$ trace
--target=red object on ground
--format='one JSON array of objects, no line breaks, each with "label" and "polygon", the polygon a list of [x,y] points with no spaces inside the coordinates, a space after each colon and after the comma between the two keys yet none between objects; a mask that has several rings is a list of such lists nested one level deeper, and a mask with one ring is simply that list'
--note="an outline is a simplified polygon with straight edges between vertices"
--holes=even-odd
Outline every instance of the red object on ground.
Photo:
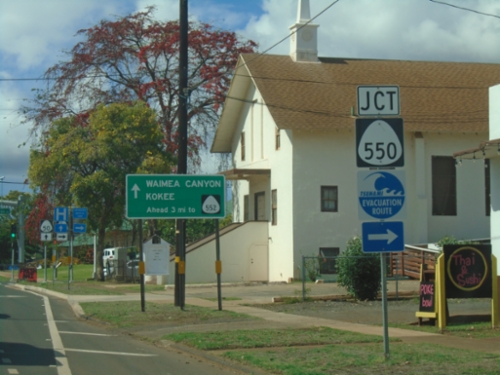
[{"label": "red object on ground", "polygon": [[32,282],[37,282],[37,269],[35,268],[20,268],[19,271],[19,279],[24,280],[26,280]]}]

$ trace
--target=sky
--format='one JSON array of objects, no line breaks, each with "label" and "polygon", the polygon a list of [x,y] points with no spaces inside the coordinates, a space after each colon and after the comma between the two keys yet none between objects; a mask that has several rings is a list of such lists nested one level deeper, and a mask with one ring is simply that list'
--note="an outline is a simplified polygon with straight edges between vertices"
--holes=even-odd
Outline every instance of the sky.
[{"label": "sky", "polygon": [[[330,57],[496,63],[500,63],[500,0],[443,0],[447,5],[431,0],[310,0],[311,17],[321,14],[312,22],[318,24],[319,56]],[[80,40],[75,35],[78,30],[91,27],[103,19],[111,19],[138,11],[152,5],[157,5],[156,17],[163,21],[178,19],[179,12],[178,0],[0,0],[0,197],[12,190],[30,192],[29,186],[22,183],[26,180],[29,158],[31,125],[24,123],[19,109],[25,100],[32,98],[34,88],[44,88],[44,82],[36,80],[50,67],[67,58],[63,52],[71,49]],[[243,38],[257,41],[260,53],[265,51],[289,35],[289,27],[296,22],[298,0],[189,0],[189,14],[191,19],[210,23],[216,28],[234,31]],[[267,53],[285,55],[289,53],[289,39],[270,49]],[[216,173],[215,167],[207,165],[205,173]]]}]

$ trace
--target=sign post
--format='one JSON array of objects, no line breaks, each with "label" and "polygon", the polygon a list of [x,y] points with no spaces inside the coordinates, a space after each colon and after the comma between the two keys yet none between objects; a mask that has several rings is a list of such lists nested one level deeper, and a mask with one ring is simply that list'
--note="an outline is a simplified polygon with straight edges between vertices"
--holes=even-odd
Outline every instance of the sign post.
[{"label": "sign post", "polygon": [[[69,250],[69,256],[70,260],[68,266],[68,290],[70,290],[70,284],[73,280],[73,241],[74,233],[86,233],[86,224],[79,223],[75,223],[76,219],[88,219],[88,208],[75,208],[71,209],[67,207],[54,207],[54,231],[56,235],[56,241],[66,241],[69,239],[70,243]],[[48,228],[47,221],[43,221],[41,230],[43,233],[43,224]]]},{"label": "sign post", "polygon": [[358,171],[357,177],[358,185],[358,215],[361,220],[373,220],[362,224],[362,245],[364,253],[380,253],[384,347],[385,359],[389,358],[388,318],[387,313],[386,259],[385,252],[404,251],[404,227],[401,221],[385,221],[391,218],[406,218],[405,201],[405,174],[401,171],[386,171],[399,167],[404,167],[404,132],[402,119],[388,116],[400,116],[400,110],[399,87],[394,85],[383,85],[381,86],[358,86],[357,90],[358,112],[359,118],[355,121],[356,133],[356,163],[358,168],[370,168],[370,170]]},{"label": "sign post", "polygon": [[[126,217],[130,219],[138,219],[142,234],[142,219],[152,219],[165,218],[180,219],[178,226],[180,239],[184,238],[185,223],[184,219],[200,218],[205,219],[210,218],[217,219],[225,217],[225,177],[221,175],[150,174],[150,175],[132,174],[126,176]],[[185,254],[176,254],[175,291],[175,304],[184,309],[185,268]],[[144,301],[141,295],[142,312],[144,310]],[[142,239],[140,239],[141,245],[141,260],[143,255],[142,244]],[[142,274],[141,279],[141,286],[145,282]]]}]

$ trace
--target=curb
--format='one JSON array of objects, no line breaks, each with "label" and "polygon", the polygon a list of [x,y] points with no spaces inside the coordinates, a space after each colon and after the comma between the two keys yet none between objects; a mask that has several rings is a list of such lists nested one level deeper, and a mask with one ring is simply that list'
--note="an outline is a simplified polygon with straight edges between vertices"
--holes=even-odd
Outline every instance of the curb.
[{"label": "curb", "polygon": [[72,296],[62,293],[38,287],[9,283],[8,286],[26,291],[31,291],[36,292],[43,295],[47,295],[65,300],[66,300],[72,309],[75,315],[80,318],[87,319],[84,312],[80,305],[77,301],[72,300]]}]

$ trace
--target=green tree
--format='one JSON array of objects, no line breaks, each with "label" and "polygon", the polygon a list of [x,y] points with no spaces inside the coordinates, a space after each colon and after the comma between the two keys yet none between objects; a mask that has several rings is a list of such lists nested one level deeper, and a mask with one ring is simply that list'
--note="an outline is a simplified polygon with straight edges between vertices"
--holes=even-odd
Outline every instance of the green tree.
[{"label": "green tree", "polygon": [[165,145],[171,153],[176,154],[178,141],[178,117],[179,95],[189,95],[188,117],[189,121],[189,133],[188,142],[191,161],[196,161],[199,149],[205,146],[204,137],[215,129],[231,81],[231,77],[240,54],[253,52],[257,44],[242,39],[234,32],[216,29],[206,23],[190,22],[188,34],[189,64],[188,90],[184,93],[178,92],[179,72],[179,23],[175,21],[158,21],[154,15],[155,7],[149,7],[145,10],[110,20],[103,20],[88,28],[77,31],[78,41],[72,49],[63,52],[61,61],[49,68],[44,75],[51,84],[42,90],[36,90],[33,100],[29,106],[23,109],[23,115],[35,125],[34,130],[39,131],[56,119],[76,113],[83,114],[94,109],[97,104],[135,100],[144,101],[156,110],[158,122],[162,124]]},{"label": "green tree", "polygon": [[87,207],[89,211],[88,225],[98,234],[97,263],[99,279],[103,280],[102,261],[106,228],[113,226],[121,226],[123,218],[125,199],[125,178],[127,174],[144,173],[169,173],[172,162],[170,155],[165,149],[163,134],[154,111],[141,101],[133,105],[121,104],[100,105],[88,118],[79,116],[55,120],[47,131],[42,134],[39,146],[31,150],[30,163],[28,174],[32,187],[45,193],[54,200],[55,205],[66,206]]},{"label": "green tree", "polygon": [[353,295],[357,300],[372,300],[376,299],[381,288],[380,260],[378,254],[365,254],[362,250],[362,244],[360,238],[352,238],[347,243],[347,248],[337,259],[336,265],[338,273],[338,277],[337,281],[339,285],[345,287],[349,294]]}]

